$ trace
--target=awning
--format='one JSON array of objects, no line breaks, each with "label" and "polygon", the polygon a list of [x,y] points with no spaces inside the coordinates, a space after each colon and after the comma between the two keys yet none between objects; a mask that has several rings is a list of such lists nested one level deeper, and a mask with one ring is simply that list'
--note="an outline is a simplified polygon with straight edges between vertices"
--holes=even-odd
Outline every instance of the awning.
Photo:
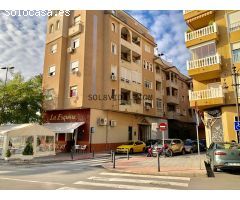
[{"label": "awning", "polygon": [[75,129],[83,125],[84,124],[86,123],[84,122],[75,122],[71,123],[49,123],[43,124],[43,126],[51,130],[56,133],[73,133]]}]

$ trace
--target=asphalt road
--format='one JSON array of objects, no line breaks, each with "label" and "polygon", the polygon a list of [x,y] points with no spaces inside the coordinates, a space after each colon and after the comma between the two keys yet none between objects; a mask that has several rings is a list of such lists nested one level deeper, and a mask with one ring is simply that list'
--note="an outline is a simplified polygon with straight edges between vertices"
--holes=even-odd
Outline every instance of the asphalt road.
[{"label": "asphalt road", "polygon": [[109,162],[109,158],[99,158],[97,159],[93,159],[59,163],[28,165],[21,165],[17,166],[13,165],[4,165],[0,166],[0,189],[9,190],[15,189],[24,190],[64,190],[82,189],[86,190],[123,189],[148,190],[177,189],[183,190],[190,189],[240,189],[240,172],[231,173],[229,172],[217,172],[215,178],[199,177],[184,177],[162,176],[139,175],[126,173],[118,173],[106,170],[101,167],[101,164],[105,162]]}]

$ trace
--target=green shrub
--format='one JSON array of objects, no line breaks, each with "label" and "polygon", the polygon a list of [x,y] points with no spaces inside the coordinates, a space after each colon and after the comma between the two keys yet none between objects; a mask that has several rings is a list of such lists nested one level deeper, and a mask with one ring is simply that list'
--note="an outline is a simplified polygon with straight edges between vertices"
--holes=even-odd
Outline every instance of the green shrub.
[{"label": "green shrub", "polygon": [[11,153],[9,149],[8,149],[6,153],[6,157],[8,158],[11,157]]},{"label": "green shrub", "polygon": [[25,155],[33,155],[33,147],[31,143],[27,143],[22,154]]}]

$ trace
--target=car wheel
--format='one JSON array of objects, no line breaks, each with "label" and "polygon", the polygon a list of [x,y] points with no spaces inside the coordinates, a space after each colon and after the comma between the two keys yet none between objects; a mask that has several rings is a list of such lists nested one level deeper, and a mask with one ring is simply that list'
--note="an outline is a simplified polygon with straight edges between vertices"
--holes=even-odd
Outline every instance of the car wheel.
[{"label": "car wheel", "polygon": [[182,149],[182,155],[185,155],[186,151],[185,153],[185,149]]},{"label": "car wheel", "polygon": [[131,148],[129,153],[132,154],[133,154],[133,149]]}]

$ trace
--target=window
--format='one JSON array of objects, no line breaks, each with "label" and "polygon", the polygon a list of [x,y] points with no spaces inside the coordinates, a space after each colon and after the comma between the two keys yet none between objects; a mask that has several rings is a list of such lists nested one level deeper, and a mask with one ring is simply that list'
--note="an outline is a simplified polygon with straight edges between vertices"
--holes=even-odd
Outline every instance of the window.
[{"label": "window", "polygon": [[74,26],[80,24],[81,20],[81,16],[78,16],[74,17]]},{"label": "window", "polygon": [[50,67],[49,68],[49,74],[48,72],[49,76],[54,76],[56,73],[56,66],[52,66]]},{"label": "window", "polygon": [[149,63],[149,70],[153,72],[153,67],[151,63]]},{"label": "window", "polygon": [[116,27],[115,23],[112,23],[111,26],[113,32],[116,32]]},{"label": "window", "polygon": [[144,99],[144,104],[145,108],[153,108],[153,101],[151,100],[146,99],[145,101]]},{"label": "window", "polygon": [[161,82],[157,81],[156,82],[156,91],[161,91]]},{"label": "window", "polygon": [[235,63],[239,63],[240,61],[240,42],[232,44],[232,52],[233,62]]},{"label": "window", "polygon": [[70,97],[76,97],[77,95],[77,86],[71,86],[70,89]]},{"label": "window", "polygon": [[75,49],[79,47],[80,43],[80,39],[78,37],[77,39],[73,39],[72,42],[72,48]]},{"label": "window", "polygon": [[150,47],[149,45],[145,44],[145,52],[151,53],[149,52],[151,52]]},{"label": "window", "polygon": [[73,72],[77,72],[79,69],[78,70],[79,66],[79,61],[73,61],[75,62],[71,62],[70,67],[71,71]]},{"label": "window", "polygon": [[133,131],[133,129],[130,125],[128,128],[128,139],[130,142],[133,138],[133,133],[132,135]]},{"label": "window", "polygon": [[199,47],[197,47],[190,49],[191,54],[191,58],[192,60],[196,60],[211,56],[216,55],[217,51],[216,50],[216,46],[215,42],[210,42],[212,43],[209,43]]},{"label": "window", "polygon": [[144,69],[147,69],[146,62],[144,59],[143,64]]},{"label": "window", "polygon": [[111,51],[115,56],[117,53],[117,45],[114,43],[112,43],[111,46]]},{"label": "window", "polygon": [[160,74],[160,67],[158,66],[156,66],[156,73],[159,74]]},{"label": "window", "polygon": [[160,110],[162,109],[162,99],[158,99],[157,97],[156,101],[157,109]]},{"label": "window", "polygon": [[179,114],[180,113],[180,109],[178,108],[176,108],[176,112]]},{"label": "window", "polygon": [[238,11],[236,12],[231,13],[228,15],[229,27],[230,32],[236,31],[240,29],[240,11]]},{"label": "window", "polygon": [[125,81],[126,79],[127,69],[123,67],[120,68],[120,73],[121,81]]},{"label": "window", "polygon": [[45,93],[45,100],[52,100],[53,98],[54,93],[54,89],[47,89]]},{"label": "window", "polygon": [[152,89],[152,82],[150,81],[144,81],[144,86],[147,88]]},{"label": "window", "polygon": [[49,33],[53,33],[54,29],[54,27],[52,23],[49,28]]},{"label": "window", "polygon": [[56,23],[56,30],[59,30],[60,28],[60,23],[59,19]]},{"label": "window", "polygon": [[187,114],[186,110],[184,108],[183,110],[183,115],[186,116]]},{"label": "window", "polygon": [[57,44],[55,44],[51,46],[51,53],[53,54],[57,52]]}]

